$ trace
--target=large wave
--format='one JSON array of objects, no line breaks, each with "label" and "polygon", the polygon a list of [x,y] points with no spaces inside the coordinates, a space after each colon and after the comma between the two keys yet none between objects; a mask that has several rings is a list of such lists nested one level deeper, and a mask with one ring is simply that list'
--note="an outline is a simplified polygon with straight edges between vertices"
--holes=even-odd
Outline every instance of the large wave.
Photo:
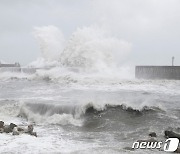
[{"label": "large wave", "polygon": [[106,69],[110,68],[112,69],[118,65],[118,64],[123,62],[124,59],[127,55],[130,50],[131,46],[130,43],[127,42],[123,40],[110,36],[106,35],[106,33],[98,28],[90,27],[85,27],[81,29],[79,29],[73,33],[66,47],[63,51],[60,58],[61,63],[65,66],[70,67],[82,68],[86,70],[90,70],[101,71],[102,69]]},{"label": "large wave", "polygon": [[[41,79],[48,78],[51,80],[64,80],[71,78],[74,82],[78,77],[78,81],[89,79],[102,81],[104,79],[108,79],[112,80],[116,78],[132,78],[134,77],[132,69],[127,64],[127,57],[131,49],[131,43],[119,38],[115,37],[98,26],[94,26],[79,28],[74,32],[72,34],[69,39],[66,40],[61,30],[54,26],[46,26],[42,27],[34,27],[34,34],[39,44],[41,52],[42,57],[39,58],[26,66],[27,70],[23,69],[15,71],[12,71],[12,69],[0,70],[2,72],[0,78],[5,79],[17,78],[24,79]],[[26,71],[34,68],[37,71]]]},{"label": "large wave", "polygon": [[55,104],[37,103],[26,103],[22,105],[18,115],[25,118],[29,121],[34,122],[40,124],[54,124],[67,125],[69,124],[77,126],[84,126],[87,122],[87,121],[90,117],[92,121],[94,117],[100,118],[104,115],[108,113],[107,117],[105,115],[105,119],[107,118],[111,120],[113,121],[117,117],[115,116],[120,116],[122,117],[128,114],[128,115],[133,116],[142,116],[147,113],[151,113],[152,115],[156,113],[165,112],[165,111],[158,106],[143,106],[140,108],[134,108],[125,104],[98,104],[90,102],[84,105],[66,105],[68,104],[62,105]]},{"label": "large wave", "polygon": [[99,70],[111,67],[115,67],[123,63],[126,57],[131,49],[131,45],[129,42],[119,39],[108,34],[100,28],[96,26],[85,27],[77,29],[71,36],[69,40],[65,43],[62,32],[58,28],[54,26],[47,26],[45,27],[36,27],[34,33],[38,41],[41,48],[41,52],[43,57],[47,63],[51,63],[54,61],[58,62],[64,66],[69,67],[83,68],[85,70],[93,69],[94,70]]}]

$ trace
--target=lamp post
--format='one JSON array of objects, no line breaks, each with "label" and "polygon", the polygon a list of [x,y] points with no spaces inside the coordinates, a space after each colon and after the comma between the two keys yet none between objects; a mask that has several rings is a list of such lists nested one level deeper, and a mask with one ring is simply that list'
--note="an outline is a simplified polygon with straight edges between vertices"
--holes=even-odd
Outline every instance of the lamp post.
[{"label": "lamp post", "polygon": [[172,60],[172,66],[174,66],[174,59],[175,59],[173,55]]}]

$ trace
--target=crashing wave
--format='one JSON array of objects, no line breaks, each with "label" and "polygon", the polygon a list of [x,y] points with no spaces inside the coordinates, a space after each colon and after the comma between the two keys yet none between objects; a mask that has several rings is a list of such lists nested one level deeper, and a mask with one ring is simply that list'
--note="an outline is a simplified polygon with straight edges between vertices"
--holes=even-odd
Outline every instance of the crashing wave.
[{"label": "crashing wave", "polygon": [[[124,112],[138,116],[148,113],[152,113],[164,112],[161,108],[157,107],[152,107],[144,106],[140,109],[139,110],[123,104],[119,105],[115,105],[105,104],[100,106],[100,105],[90,103],[81,106],[55,105],[40,103],[25,103],[21,108],[19,114],[19,116],[23,117],[29,120],[37,123],[50,124],[57,124],[64,125],[71,124],[77,126],[82,126],[87,116],[93,116],[108,112],[115,112],[114,116],[115,118],[117,112],[122,114]],[[114,118],[112,117],[108,117],[112,119]]]}]

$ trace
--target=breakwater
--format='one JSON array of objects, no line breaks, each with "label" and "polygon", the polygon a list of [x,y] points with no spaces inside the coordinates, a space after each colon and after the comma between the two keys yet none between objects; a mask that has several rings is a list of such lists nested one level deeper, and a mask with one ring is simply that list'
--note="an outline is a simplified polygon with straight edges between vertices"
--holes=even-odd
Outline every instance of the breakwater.
[{"label": "breakwater", "polygon": [[180,66],[136,66],[135,71],[135,77],[139,79],[163,79],[176,80],[180,80]]},{"label": "breakwater", "polygon": [[36,72],[37,68],[29,68],[15,67],[0,67],[0,73],[5,72],[15,72],[19,73],[20,72],[30,74],[32,74]]}]

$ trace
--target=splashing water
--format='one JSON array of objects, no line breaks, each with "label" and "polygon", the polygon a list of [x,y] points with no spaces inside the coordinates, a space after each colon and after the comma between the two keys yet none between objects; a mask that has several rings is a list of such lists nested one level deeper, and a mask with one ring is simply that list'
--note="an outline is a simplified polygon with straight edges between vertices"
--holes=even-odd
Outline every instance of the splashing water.
[{"label": "splashing water", "polygon": [[62,65],[66,67],[73,67],[80,68],[84,70],[93,70],[98,71],[102,69],[111,68],[116,67],[121,64],[125,61],[126,57],[131,49],[131,44],[125,41],[108,35],[106,32],[99,28],[94,26],[88,27],[80,28],[75,31],[70,38],[66,44],[62,33],[57,27],[53,26],[48,26],[46,27],[36,27],[34,32],[37,39],[40,45],[43,58],[50,63],[53,61],[57,61]]},{"label": "splashing water", "polygon": [[66,41],[61,30],[54,26],[45,26],[41,27],[34,27],[34,34],[40,46],[42,56],[28,65],[28,67],[36,68],[36,73],[32,77],[26,74],[18,73],[16,75],[7,73],[0,75],[0,78],[4,79],[13,77],[17,78],[38,79],[44,79],[57,80],[63,83],[84,83],[88,84],[93,83],[106,82],[110,83],[118,80],[129,78],[134,75],[128,72],[132,72],[130,68],[126,64],[125,66],[128,54],[131,50],[131,45],[130,43],[112,36],[110,33],[108,33],[101,28],[97,26],[93,26],[80,28],[75,31],[70,37],[70,39]]},{"label": "splashing water", "polygon": [[62,33],[57,27],[53,26],[45,26],[41,27],[35,27],[34,30],[34,35],[38,42],[40,46],[41,51],[43,58],[47,60],[48,61],[58,61],[62,50],[63,50],[65,43],[64,37]]},{"label": "splashing water", "polygon": [[[77,67],[91,69],[96,69],[98,70],[110,67],[115,67],[115,65],[119,62],[117,61],[122,61],[125,56],[126,56],[130,49],[130,45],[129,43],[122,40],[116,39],[118,38],[110,37],[106,36],[105,32],[104,32],[98,28],[86,27],[85,28],[79,29],[72,35],[67,46],[61,55],[61,61],[63,65],[73,67]],[[119,57],[118,59],[115,57]]]}]

